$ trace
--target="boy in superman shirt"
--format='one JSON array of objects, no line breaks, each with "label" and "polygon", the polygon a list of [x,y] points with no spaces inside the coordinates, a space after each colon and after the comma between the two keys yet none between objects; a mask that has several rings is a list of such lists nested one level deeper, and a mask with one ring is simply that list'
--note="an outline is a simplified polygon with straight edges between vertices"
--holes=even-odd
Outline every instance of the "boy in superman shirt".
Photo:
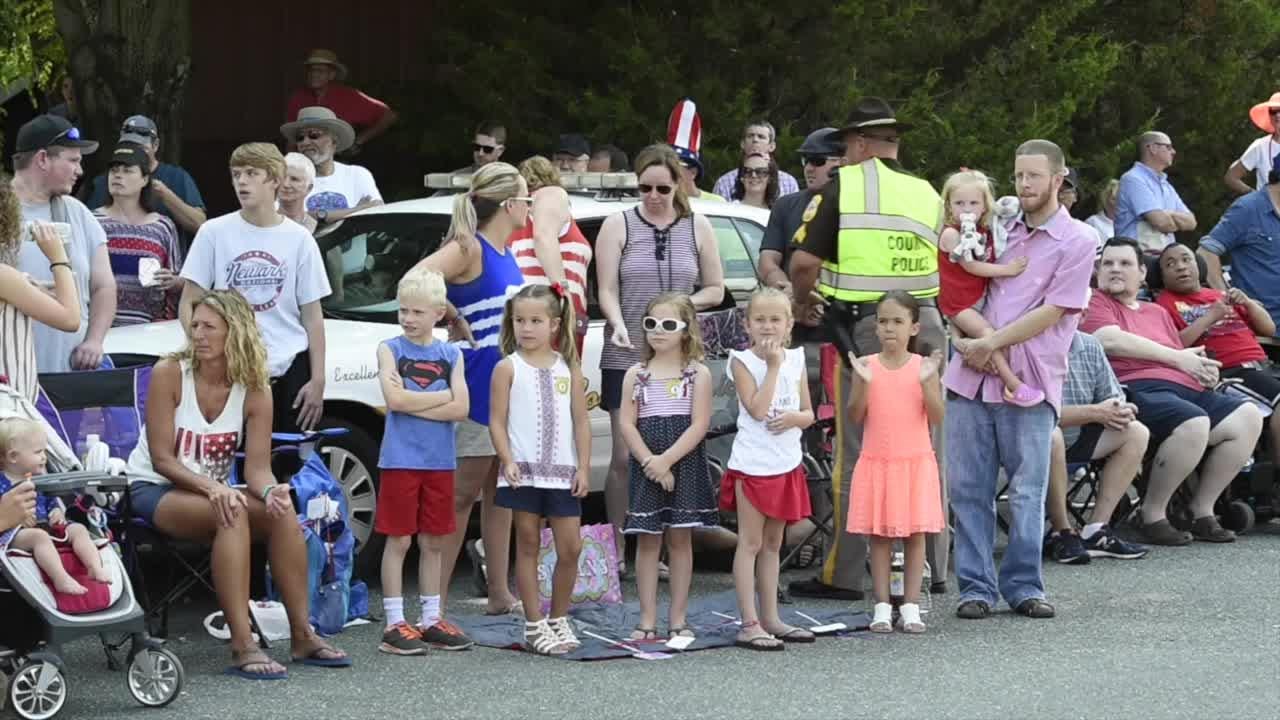
[{"label": "boy in superman shirt", "polygon": [[[468,417],[469,401],[461,352],[456,346],[433,339],[433,329],[445,313],[446,289],[441,274],[426,270],[411,270],[398,284],[399,322],[404,334],[378,345],[379,380],[386,404],[387,414],[379,461],[380,479],[375,530],[387,536],[381,564],[381,576],[386,627],[379,650],[395,655],[421,655],[430,647],[446,650],[468,649],[474,642],[442,617],[440,602],[441,561],[444,538],[454,532],[456,525],[454,509],[455,423]],[[419,550],[418,580],[422,613],[417,627],[406,622],[401,591],[404,559],[415,535]]]},{"label": "boy in superman shirt", "polygon": [[[1187,246],[1175,244],[1164,249],[1159,258],[1159,267],[1164,290],[1157,298],[1156,303],[1169,312],[1185,347],[1202,345],[1210,356],[1222,363],[1221,377],[1239,379],[1245,387],[1266,401],[1274,411],[1280,403],[1280,380],[1256,336],[1273,337],[1276,332],[1276,325],[1265,307],[1234,287],[1225,292],[1202,285],[1195,255]],[[1268,420],[1274,458],[1280,464],[1280,422],[1276,422],[1274,413]]]}]

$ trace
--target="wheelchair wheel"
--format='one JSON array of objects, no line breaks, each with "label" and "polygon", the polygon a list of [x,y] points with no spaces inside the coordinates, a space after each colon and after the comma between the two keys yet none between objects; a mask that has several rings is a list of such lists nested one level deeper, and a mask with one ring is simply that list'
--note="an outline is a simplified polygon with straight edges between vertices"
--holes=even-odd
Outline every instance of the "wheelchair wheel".
[{"label": "wheelchair wheel", "polygon": [[1255,513],[1252,507],[1246,502],[1242,500],[1233,500],[1222,510],[1222,526],[1239,534],[1246,533],[1253,528],[1255,521]]},{"label": "wheelchair wheel", "polygon": [[126,676],[126,680],[129,692],[138,703],[147,707],[162,707],[169,704],[180,694],[185,682],[185,671],[178,657],[165,648],[144,648],[131,657]]},{"label": "wheelchair wheel", "polygon": [[18,717],[28,720],[46,720],[55,716],[65,704],[68,692],[65,677],[58,666],[48,661],[27,661],[20,666],[10,679],[6,693],[9,705]]}]

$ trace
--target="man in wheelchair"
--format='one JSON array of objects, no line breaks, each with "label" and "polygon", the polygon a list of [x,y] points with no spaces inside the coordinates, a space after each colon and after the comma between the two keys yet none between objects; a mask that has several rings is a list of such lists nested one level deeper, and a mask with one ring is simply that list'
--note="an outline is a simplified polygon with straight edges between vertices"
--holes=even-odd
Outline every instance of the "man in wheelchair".
[{"label": "man in wheelchair", "polygon": [[[1159,287],[1163,287],[1155,301],[1169,313],[1184,345],[1203,347],[1207,355],[1222,363],[1221,372],[1222,378],[1238,380],[1251,395],[1274,410],[1280,401],[1280,379],[1257,337],[1275,337],[1277,326],[1264,305],[1237,288],[1221,291],[1204,285],[1204,261],[1185,246],[1174,244],[1165,249],[1159,257]],[[1280,422],[1269,422],[1270,448],[1273,460],[1280,466]]]},{"label": "man in wheelchair", "polygon": [[[1071,342],[1061,416],[1052,437],[1047,508],[1052,529],[1046,549],[1055,561],[1065,564],[1086,564],[1094,557],[1136,559],[1147,555],[1147,547],[1125,541],[1114,534],[1110,522],[1117,506],[1138,474],[1148,446],[1149,432],[1146,426],[1136,419],[1137,407],[1128,402],[1099,341],[1091,335],[1076,332]],[[1100,478],[1088,522],[1078,533],[1072,525],[1068,511],[1068,465],[1101,463]]]},{"label": "man in wheelchair", "polygon": [[[1207,356],[1203,347],[1186,348],[1169,314],[1156,304],[1137,300],[1138,291],[1146,272],[1137,242],[1127,238],[1113,238],[1105,244],[1097,272],[1097,285],[1080,328],[1100,341],[1119,380],[1130,388],[1138,419],[1148,427],[1157,444],[1140,518],[1146,541],[1160,545],[1185,545],[1193,539],[1211,542],[1232,542],[1235,534],[1221,526],[1213,511],[1214,503],[1250,459],[1262,428],[1262,412],[1250,402],[1211,390],[1219,383],[1220,362]],[[1175,529],[1166,516],[1169,499],[1198,466],[1200,477],[1189,504],[1193,520],[1190,534]]]}]

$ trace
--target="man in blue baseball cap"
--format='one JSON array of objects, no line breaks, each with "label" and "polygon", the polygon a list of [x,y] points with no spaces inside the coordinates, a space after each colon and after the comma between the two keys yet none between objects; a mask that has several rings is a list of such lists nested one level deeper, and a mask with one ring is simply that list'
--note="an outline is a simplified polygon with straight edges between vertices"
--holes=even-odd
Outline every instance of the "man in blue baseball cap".
[{"label": "man in blue baseball cap", "polygon": [[[63,235],[81,303],[81,322],[77,331],[67,333],[36,322],[34,335],[38,370],[42,373],[97,369],[103,362],[102,342],[115,317],[117,289],[107,250],[107,238],[101,226],[87,207],[69,194],[83,173],[81,157],[96,151],[99,143],[82,138],[78,129],[65,118],[47,114],[38,116],[22,126],[17,135],[14,163],[13,189],[21,204],[22,220],[61,223],[69,230]],[[47,259],[34,242],[23,242],[19,250],[17,267],[37,282],[52,282],[52,272]]]}]

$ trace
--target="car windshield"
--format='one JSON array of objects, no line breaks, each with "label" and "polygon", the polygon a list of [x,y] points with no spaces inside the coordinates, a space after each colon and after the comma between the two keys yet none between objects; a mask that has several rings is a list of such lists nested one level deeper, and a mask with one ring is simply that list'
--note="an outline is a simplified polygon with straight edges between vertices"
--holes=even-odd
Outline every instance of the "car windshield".
[{"label": "car windshield", "polygon": [[449,215],[416,213],[377,213],[347,219],[319,238],[332,291],[322,304],[328,315],[350,319],[395,321],[397,284],[404,273],[417,262],[439,248],[451,222]]}]

